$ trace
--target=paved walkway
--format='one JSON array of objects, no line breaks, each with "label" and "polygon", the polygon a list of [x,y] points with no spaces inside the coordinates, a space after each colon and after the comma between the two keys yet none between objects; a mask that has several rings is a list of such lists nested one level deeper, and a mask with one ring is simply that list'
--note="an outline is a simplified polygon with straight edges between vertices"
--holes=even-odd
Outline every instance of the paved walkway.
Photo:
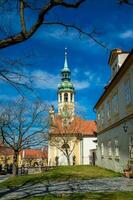
[{"label": "paved walkway", "polygon": [[133,191],[133,179],[129,179],[122,177],[118,178],[107,178],[101,179],[81,180],[74,181],[56,182],[47,182],[35,184],[27,184],[20,187],[18,187],[14,189],[0,189],[0,200],[9,200],[13,199],[15,200],[27,197],[34,195],[56,194],[67,193],[65,194],[69,193],[80,192],[80,193],[87,192],[104,192],[123,191]]},{"label": "paved walkway", "polygon": [[8,179],[11,175],[7,175],[9,174],[5,175],[0,175],[0,182],[2,182]]}]

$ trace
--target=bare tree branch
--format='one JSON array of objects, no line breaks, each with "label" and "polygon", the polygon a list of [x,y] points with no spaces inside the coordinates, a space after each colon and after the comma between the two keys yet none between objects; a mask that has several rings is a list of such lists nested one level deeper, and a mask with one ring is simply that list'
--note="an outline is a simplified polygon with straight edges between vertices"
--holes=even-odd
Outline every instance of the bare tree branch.
[{"label": "bare tree branch", "polygon": [[17,44],[26,40],[30,38],[38,29],[43,23],[44,19],[45,19],[45,15],[49,13],[48,12],[52,10],[52,8],[57,7],[55,6],[60,6],[68,8],[77,8],[86,0],[79,0],[74,3],[69,3],[62,0],[53,0],[49,1],[46,5],[43,6],[38,15],[38,17],[36,21],[33,26],[28,30],[30,31],[26,31],[26,26],[24,18],[24,11],[25,7],[24,4],[24,0],[19,0],[20,11],[21,25],[21,29],[22,29],[20,33],[13,35],[4,39],[0,40],[0,47],[1,49],[9,46]]},{"label": "bare tree branch", "polygon": [[26,34],[27,30],[26,32],[26,26],[24,16],[24,0],[20,0],[20,18],[22,30],[23,34]]},{"label": "bare tree branch", "polygon": [[118,2],[121,4],[126,4],[130,6],[133,6],[133,1],[131,0],[119,0]]},{"label": "bare tree branch", "polygon": [[106,44],[105,46],[105,44],[94,37],[93,33],[96,33],[92,31],[91,33],[86,32],[82,30],[82,29],[75,25],[67,24],[66,24],[62,22],[45,22],[42,24],[49,25],[60,25],[66,28],[66,30],[69,29],[73,29],[79,32],[80,36],[83,34],[84,35],[90,38],[95,42],[104,48],[108,50],[110,50],[107,46]]},{"label": "bare tree branch", "polygon": [[[27,102],[23,97],[15,102],[9,105],[3,109],[1,109],[0,116],[0,132],[2,136],[3,140],[8,147],[11,148],[14,153],[14,155],[15,161],[14,159],[15,168],[13,169],[17,169],[17,161],[19,152],[24,149],[28,148],[32,148],[35,146],[44,146],[47,139],[46,133],[47,134],[48,125],[46,116],[47,116],[46,106],[41,103],[36,102],[32,103],[27,103]],[[17,171],[13,173],[16,175]]]}]

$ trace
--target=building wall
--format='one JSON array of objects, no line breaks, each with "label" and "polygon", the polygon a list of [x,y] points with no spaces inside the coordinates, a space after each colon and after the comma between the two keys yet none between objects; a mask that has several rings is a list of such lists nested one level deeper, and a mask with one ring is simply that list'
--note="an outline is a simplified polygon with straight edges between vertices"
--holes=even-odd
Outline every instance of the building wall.
[{"label": "building wall", "polygon": [[83,137],[83,140],[80,142],[83,144],[80,145],[82,149],[81,152],[81,163],[79,164],[82,164],[87,165],[91,163],[91,158],[90,160],[91,152],[90,150],[95,149],[96,149],[96,143],[92,141],[96,140],[96,137]]},{"label": "building wall", "polygon": [[[101,131],[106,128],[118,121],[124,118],[130,114],[133,113],[133,64],[127,71],[124,75],[116,85],[107,96],[105,99],[98,108],[97,111],[98,132]],[[125,98],[125,82],[126,80],[130,80],[131,94],[131,103],[128,105],[126,105]],[[114,113],[113,110],[112,100],[115,94],[119,95],[118,96],[118,112]],[[102,125],[102,119],[98,120],[98,113],[100,113],[103,112],[103,121],[104,123]],[[107,104],[109,103],[111,108],[110,111],[111,111],[110,118],[108,118],[108,113]]]},{"label": "building wall", "polygon": [[3,168],[7,165],[9,165],[13,164],[13,155],[6,155],[0,154],[0,164],[2,167]]},{"label": "building wall", "polygon": [[[67,105],[68,110],[72,111],[71,112],[71,115],[75,114],[74,113],[74,93],[72,92],[66,91],[68,92],[60,92],[58,95],[58,114],[61,115],[61,111],[63,111],[64,105]],[[64,94],[67,93],[68,95],[68,102],[65,102],[64,99]],[[62,96],[62,100],[60,100],[60,94]],[[72,100],[71,97],[71,93],[72,95]]]},{"label": "building wall", "polygon": [[[124,74],[119,80],[117,84],[107,93],[107,95],[103,101],[97,108],[97,116],[98,132],[98,136],[97,161],[97,165],[117,171],[118,171],[122,172],[124,167],[127,165],[129,158],[129,138],[133,133],[133,115],[132,117],[133,111],[133,64],[131,64],[127,71]],[[131,96],[131,100],[129,104],[126,103],[126,99],[125,84],[129,80]],[[119,151],[119,157],[118,160],[115,156],[115,147],[114,142],[117,138],[118,139]],[[111,141],[112,157],[113,158],[109,158],[109,141]],[[101,145],[103,142],[104,150],[104,156],[100,155],[102,154]],[[116,94],[117,94],[117,100],[115,104],[113,104],[113,99]],[[127,131],[127,133],[124,132],[124,127],[126,121]],[[110,106],[110,118],[109,115],[109,104]],[[118,107],[118,109],[116,109],[116,104]]]},{"label": "building wall", "polygon": [[118,54],[114,60],[111,66],[111,78],[113,78],[118,71],[119,69],[122,65],[129,53],[120,53],[122,54]]},{"label": "building wall", "polygon": [[[57,145],[51,145],[52,143],[52,141],[49,141],[48,150],[48,165],[51,166],[56,166],[56,159],[55,161],[56,155],[59,159],[58,160],[58,164],[61,165],[68,165],[67,163],[67,159],[66,157],[60,149],[55,146]],[[71,149],[73,149],[73,150],[70,156],[70,162],[72,166],[73,164],[73,156],[77,157],[75,159],[75,163],[76,165],[80,164],[80,141],[78,140],[74,137],[73,136],[70,142],[69,140],[69,145]],[[61,143],[62,139],[60,139],[60,140],[60,145],[57,146],[61,147],[62,145]],[[51,139],[54,140],[54,138]],[[74,150],[73,148],[74,147]]]},{"label": "building wall", "polygon": [[[132,132],[132,136],[133,134],[132,122],[130,119],[128,122],[128,133],[125,133],[123,127],[123,123],[122,123],[119,125],[104,132],[97,136],[97,142],[98,140],[97,149],[97,159],[98,157],[96,164],[99,166],[110,169],[115,171],[122,172],[126,167],[128,163],[129,157],[129,138]],[[115,142],[116,138],[118,141],[118,147],[119,155],[116,156],[115,149]],[[111,148],[112,154],[110,157],[109,152],[109,141],[111,141]],[[103,142],[103,153],[102,155],[102,150],[101,146]],[[130,134],[128,134],[129,132]]]},{"label": "building wall", "polygon": [[[90,164],[91,160],[90,158],[92,149],[96,149],[96,143],[92,141],[96,140],[96,137],[83,137],[83,139],[81,140],[77,140],[75,143],[75,139],[72,139],[71,144],[71,146],[72,148],[74,143],[75,145],[74,149],[70,157],[71,166],[72,164],[73,166],[73,156],[75,156],[75,164],[78,165],[83,164],[85,165]],[[63,152],[54,146],[51,146],[49,143],[48,152],[48,164],[51,166],[55,166],[56,164],[55,157],[58,156],[59,158],[59,165],[67,165],[67,161],[66,156],[64,156]]]}]

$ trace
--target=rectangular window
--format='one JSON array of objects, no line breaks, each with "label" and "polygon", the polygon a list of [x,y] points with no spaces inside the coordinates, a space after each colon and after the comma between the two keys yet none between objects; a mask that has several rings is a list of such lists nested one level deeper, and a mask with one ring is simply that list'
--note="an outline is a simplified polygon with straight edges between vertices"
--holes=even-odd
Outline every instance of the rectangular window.
[{"label": "rectangular window", "polygon": [[110,120],[111,118],[111,106],[110,102],[107,102],[107,119]]},{"label": "rectangular window", "polygon": [[100,124],[101,116],[99,111],[97,114],[97,120],[99,126]]},{"label": "rectangular window", "polygon": [[119,145],[117,137],[115,140],[115,157],[119,157]]},{"label": "rectangular window", "polygon": [[125,81],[125,86],[124,84],[125,88],[125,99],[126,105],[130,104],[131,102],[131,91],[130,80],[129,79]]},{"label": "rectangular window", "polygon": [[101,143],[101,155],[103,158],[104,154],[104,145],[105,144]]},{"label": "rectangular window", "polygon": [[114,114],[117,114],[118,112],[118,96],[119,95],[115,94],[112,99],[112,110]]},{"label": "rectangular window", "polygon": [[109,157],[112,157],[112,151],[111,144],[111,140],[109,140],[108,143],[108,153]]},{"label": "rectangular window", "polygon": [[102,108],[101,113],[101,123],[103,126],[104,122],[104,113]]},{"label": "rectangular window", "polygon": [[132,158],[133,160],[133,136],[130,136],[129,139],[129,148],[130,158]]}]

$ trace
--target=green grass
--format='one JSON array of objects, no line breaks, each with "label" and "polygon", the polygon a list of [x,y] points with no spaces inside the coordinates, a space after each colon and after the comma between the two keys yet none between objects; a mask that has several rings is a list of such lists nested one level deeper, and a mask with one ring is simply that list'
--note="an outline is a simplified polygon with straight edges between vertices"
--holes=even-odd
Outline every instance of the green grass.
[{"label": "green grass", "polygon": [[32,197],[25,198],[22,200],[133,200],[133,192],[115,192],[109,193],[105,192],[107,193],[76,193],[68,195],[51,195],[53,194],[44,196]]},{"label": "green grass", "polygon": [[25,175],[16,177],[12,177],[2,183],[0,183],[0,188],[12,188],[16,187],[30,183],[35,183],[47,181],[55,181],[53,180],[59,181],[73,179],[77,180],[78,179],[90,179],[99,178],[112,177],[116,177],[121,176],[121,174],[105,169],[97,167],[87,166],[62,166],[64,167],[59,167],[55,168],[43,173],[31,175]]}]

